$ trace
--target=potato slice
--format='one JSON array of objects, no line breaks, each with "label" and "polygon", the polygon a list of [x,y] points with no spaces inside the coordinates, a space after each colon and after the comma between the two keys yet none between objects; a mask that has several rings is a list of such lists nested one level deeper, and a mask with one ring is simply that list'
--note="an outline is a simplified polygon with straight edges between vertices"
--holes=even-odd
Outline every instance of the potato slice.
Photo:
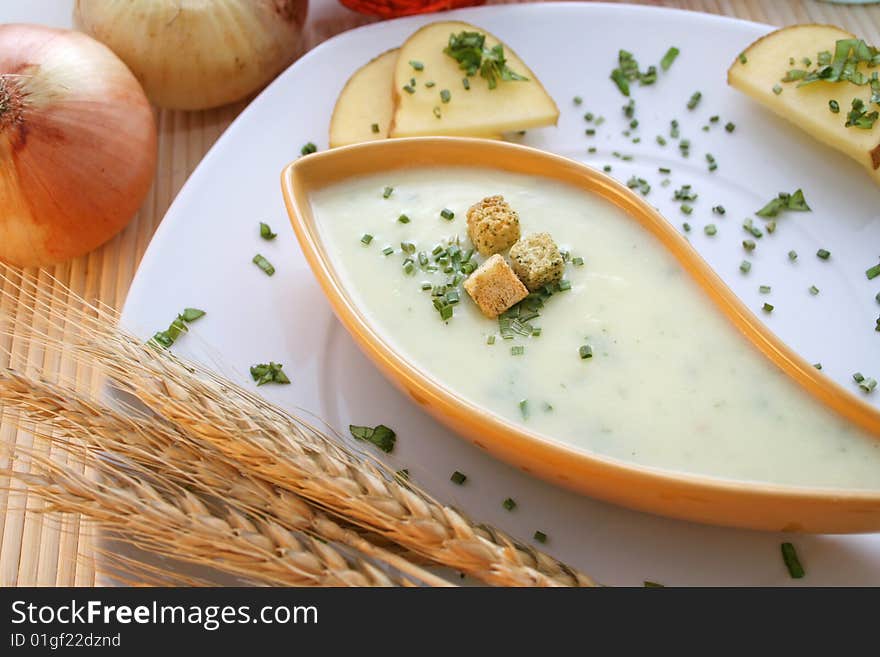
[{"label": "potato slice", "polygon": [[[394,109],[392,90],[392,82],[399,49],[392,49],[378,56],[356,71],[349,79],[337,99],[330,122],[329,137],[329,146],[334,147],[387,138]],[[373,129],[374,124],[379,130]]]},{"label": "potato slice", "polygon": [[[464,31],[479,32],[486,35],[485,46],[490,48],[499,43],[498,39],[481,28],[462,22],[439,22],[425,26],[413,34],[401,48],[395,70],[393,90],[396,106],[390,132],[391,137],[430,135],[464,135],[477,136],[556,124],[559,113],[557,106],[533,73],[513,51],[505,45],[504,52],[509,68],[526,77],[527,81],[499,81],[496,88],[490,90],[486,79],[477,74],[469,78],[470,90],[465,89],[462,81],[466,76],[456,60],[443,52],[452,34]],[[415,93],[407,93],[403,88],[415,78]],[[440,95],[442,90],[449,90],[450,100],[444,104]],[[422,62],[423,70],[414,70],[411,61]],[[424,87],[431,80],[435,86]]]},{"label": "potato slice", "polygon": [[[876,182],[880,183],[880,120],[870,129],[844,126],[853,98],[859,97],[864,100],[867,108],[871,88],[846,82],[817,82],[798,88],[796,82],[780,82],[790,69],[803,67],[801,60],[805,57],[812,59],[811,70],[815,65],[817,53],[824,50],[834,53],[836,40],[854,38],[853,34],[831,25],[797,25],[774,31],[751,44],[728,70],[728,83],[804,130],[814,138],[852,157],[869,171]],[[839,114],[829,110],[829,100],[836,100],[840,108]],[[783,89],[779,95],[772,90],[777,84]],[[795,65],[790,65],[790,57],[795,59]]]}]

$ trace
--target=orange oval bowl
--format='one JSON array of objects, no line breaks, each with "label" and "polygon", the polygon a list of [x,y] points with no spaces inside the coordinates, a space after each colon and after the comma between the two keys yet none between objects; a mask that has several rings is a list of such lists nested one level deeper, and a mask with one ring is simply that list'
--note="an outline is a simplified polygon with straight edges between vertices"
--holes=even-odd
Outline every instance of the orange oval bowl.
[{"label": "orange oval bowl", "polygon": [[396,386],[443,424],[500,459],[551,482],[622,506],[693,521],[755,529],[833,533],[880,531],[880,491],[817,488],[735,481],[693,474],[673,472],[615,460],[562,444],[501,419],[426,375],[396,351],[392,343],[369,322],[347,292],[322,243],[309,200],[310,192],[352,177],[407,168],[469,166],[537,176],[567,183],[617,206],[663,244],[705,292],[707,301],[725,315],[763,354],[817,400],[880,438],[880,413],[820,373],[773,334],[752,314],[678,232],[656,211],[631,190],[592,168],[562,157],[510,143],[478,139],[429,137],[380,141],[330,150],[298,159],[282,172],[282,190],[290,218],[303,252],[334,311],[361,349]]}]

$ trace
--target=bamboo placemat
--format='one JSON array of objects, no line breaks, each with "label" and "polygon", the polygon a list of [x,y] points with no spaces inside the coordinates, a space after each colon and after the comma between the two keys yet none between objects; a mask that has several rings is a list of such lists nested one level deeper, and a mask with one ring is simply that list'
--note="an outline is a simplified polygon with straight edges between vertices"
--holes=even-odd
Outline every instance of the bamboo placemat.
[{"label": "bamboo placemat", "polygon": [[[89,300],[97,300],[115,308],[121,308],[137,266],[155,230],[178,191],[210,147],[247,103],[241,103],[224,108],[200,112],[159,111],[157,117],[160,137],[156,179],[143,206],[128,228],[104,247],[87,256],[49,270],[36,272],[40,282],[39,298],[49,300],[64,294],[59,283]],[[0,479],[0,586],[50,586],[93,585],[95,576],[90,537],[75,518],[63,519],[31,512],[40,509],[36,500],[28,499],[21,487]],[[644,3],[732,16],[781,26],[807,22],[835,23],[874,43],[880,42],[880,7],[849,7],[808,0],[656,0]],[[72,378],[85,388],[97,386],[98,382],[85,367],[0,334],[0,367],[40,366],[49,376]],[[312,0],[311,15],[306,28],[306,45],[310,48],[335,34],[372,21],[334,4],[333,0]],[[0,310],[22,327],[30,322],[33,304],[22,298],[17,305],[0,301]],[[0,441],[6,444],[32,445],[47,450],[30,435],[0,422]],[[0,456],[0,469],[9,463]],[[1,355],[8,350],[13,354],[10,359]]]}]

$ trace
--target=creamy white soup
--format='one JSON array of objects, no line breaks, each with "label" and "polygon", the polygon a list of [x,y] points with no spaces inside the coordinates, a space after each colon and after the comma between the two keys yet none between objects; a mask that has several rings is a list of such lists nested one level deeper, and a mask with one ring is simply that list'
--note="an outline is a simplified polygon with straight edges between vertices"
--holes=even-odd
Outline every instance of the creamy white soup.
[{"label": "creamy white soup", "polygon": [[[678,263],[652,235],[612,204],[574,187],[541,178],[466,168],[408,170],[354,179],[319,190],[310,198],[321,236],[348,291],[369,320],[399,353],[456,394],[520,426],[593,454],[661,468],[733,479],[813,486],[880,489],[880,438],[874,438],[821,405],[763,356],[728,321]],[[481,198],[500,193],[519,214],[523,234],[546,231],[569,256],[563,282],[535,313],[519,310],[525,321],[487,319],[459,285],[460,302],[447,289],[453,315],[445,322],[433,301],[453,275],[442,269],[460,263],[469,250],[465,211]],[[457,262],[436,261],[434,251],[457,241]],[[474,254],[469,261],[478,264],[484,259]]]}]

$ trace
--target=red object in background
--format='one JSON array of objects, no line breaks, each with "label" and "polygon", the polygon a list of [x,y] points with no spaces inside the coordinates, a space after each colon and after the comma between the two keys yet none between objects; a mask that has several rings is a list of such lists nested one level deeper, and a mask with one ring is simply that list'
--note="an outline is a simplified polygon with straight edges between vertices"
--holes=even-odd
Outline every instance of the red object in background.
[{"label": "red object in background", "polygon": [[392,18],[416,14],[428,13],[484,4],[485,0],[340,0],[340,3],[348,8],[360,13],[385,18]]}]

